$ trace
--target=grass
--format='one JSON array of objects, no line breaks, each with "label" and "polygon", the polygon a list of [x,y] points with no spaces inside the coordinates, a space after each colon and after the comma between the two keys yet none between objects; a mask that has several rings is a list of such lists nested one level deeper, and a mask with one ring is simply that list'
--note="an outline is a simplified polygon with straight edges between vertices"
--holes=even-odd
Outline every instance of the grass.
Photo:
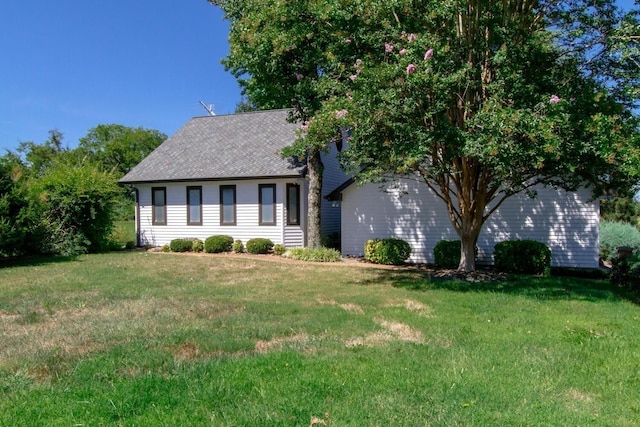
[{"label": "grass", "polygon": [[113,425],[276,425],[280,426],[495,425],[635,425],[640,417],[640,310],[606,282],[565,277],[527,278],[492,284],[434,281],[422,272],[342,263],[316,264],[265,256],[154,254],[134,251],[66,259],[45,260],[0,269],[0,426]]}]

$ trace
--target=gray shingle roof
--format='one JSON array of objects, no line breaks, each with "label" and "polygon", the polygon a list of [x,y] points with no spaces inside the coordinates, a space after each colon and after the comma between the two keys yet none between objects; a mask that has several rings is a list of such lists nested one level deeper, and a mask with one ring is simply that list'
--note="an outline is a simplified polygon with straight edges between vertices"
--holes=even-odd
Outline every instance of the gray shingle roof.
[{"label": "gray shingle roof", "polygon": [[271,110],[229,115],[198,117],[193,118],[144,159],[119,181],[124,184],[146,182],[230,179],[244,179],[262,177],[299,176],[303,174],[303,167],[299,164],[295,165],[288,159],[281,158],[280,150],[294,142],[298,125],[287,122],[288,110]]}]

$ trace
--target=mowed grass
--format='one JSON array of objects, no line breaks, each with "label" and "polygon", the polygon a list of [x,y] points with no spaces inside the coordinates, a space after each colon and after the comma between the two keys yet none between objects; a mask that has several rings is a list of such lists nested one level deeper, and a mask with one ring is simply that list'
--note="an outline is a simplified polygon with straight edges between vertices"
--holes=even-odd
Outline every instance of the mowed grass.
[{"label": "mowed grass", "polygon": [[621,297],[607,282],[567,278],[522,278],[509,282],[486,284],[432,281],[426,273],[405,268],[393,269],[351,263],[333,264],[305,263],[273,257],[124,252],[85,256],[72,260],[44,260],[0,269],[0,426],[137,425],[291,426],[556,425],[637,425],[640,418],[640,308]]}]

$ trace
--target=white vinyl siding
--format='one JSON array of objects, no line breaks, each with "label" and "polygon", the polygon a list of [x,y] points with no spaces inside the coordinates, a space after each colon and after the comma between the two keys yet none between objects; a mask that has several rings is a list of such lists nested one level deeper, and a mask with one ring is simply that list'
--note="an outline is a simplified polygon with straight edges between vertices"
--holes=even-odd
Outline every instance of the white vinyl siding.
[{"label": "white vinyl siding", "polygon": [[[523,194],[512,196],[491,216],[485,224],[478,241],[478,263],[491,264],[494,245],[502,240],[530,239],[542,242],[549,246],[552,252],[552,265],[557,266],[594,268],[598,266],[599,231],[599,208],[597,204],[589,201],[591,194],[589,189],[582,189],[576,192],[567,192],[547,187],[538,187],[536,199],[532,199]],[[412,248],[411,262],[433,262],[433,249],[436,243],[445,239],[459,239],[452,226],[443,201],[437,198],[424,184],[417,180],[400,180],[382,185],[370,184],[360,187],[353,185],[343,192],[342,211],[342,254],[362,256],[364,243],[371,238],[397,237],[407,240]]]},{"label": "white vinyl siding", "polygon": [[[285,244],[286,247],[302,246],[304,240],[303,225],[286,226],[285,207],[286,183],[300,183],[296,180],[274,179],[269,181],[255,180],[176,183],[167,183],[164,187],[166,191],[166,225],[154,226],[152,222],[151,185],[138,184],[139,204],[140,243],[161,246],[176,238],[198,238],[203,240],[210,236],[222,234],[229,235],[246,243],[249,239],[259,237],[269,238],[275,243]],[[259,184],[275,184],[275,200],[276,226],[259,226]],[[236,225],[220,225],[220,186],[235,185],[236,191],[235,215]],[[202,225],[187,225],[187,187],[202,187]],[[306,197],[305,187],[301,184],[301,198]]]}]

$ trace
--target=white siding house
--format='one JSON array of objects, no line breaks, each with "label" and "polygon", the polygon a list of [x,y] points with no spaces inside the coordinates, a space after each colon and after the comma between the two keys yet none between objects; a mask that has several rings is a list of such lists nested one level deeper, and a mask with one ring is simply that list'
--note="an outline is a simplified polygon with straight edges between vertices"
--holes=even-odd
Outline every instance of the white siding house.
[{"label": "white siding house", "polygon": [[[598,264],[599,232],[599,204],[590,200],[591,192],[587,189],[571,192],[545,187],[537,187],[537,198],[533,199],[524,194],[519,194],[507,199],[485,224],[478,241],[478,264],[491,264],[494,245],[503,240],[529,239],[543,242],[552,250],[552,266],[597,268]],[[418,180],[400,179],[382,184],[350,185],[342,190],[342,255],[363,255],[365,241],[374,238],[398,237],[406,240],[412,248],[411,261],[433,263],[433,247],[442,239],[459,239],[451,224],[443,201],[437,198],[424,183]]]},{"label": "white siding house", "polygon": [[[272,110],[240,114],[200,117],[192,119],[121,179],[120,184],[133,186],[137,195],[136,228],[139,245],[162,246],[177,238],[198,238],[203,240],[210,236],[224,234],[245,242],[252,238],[263,237],[288,247],[300,247],[306,245],[308,183],[305,178],[306,166],[292,159],[283,159],[279,150],[294,143],[298,126],[287,121],[288,110]],[[347,178],[338,166],[335,145],[324,156],[323,197]],[[321,199],[322,234],[340,231],[340,209],[332,206],[331,202]]]}]

